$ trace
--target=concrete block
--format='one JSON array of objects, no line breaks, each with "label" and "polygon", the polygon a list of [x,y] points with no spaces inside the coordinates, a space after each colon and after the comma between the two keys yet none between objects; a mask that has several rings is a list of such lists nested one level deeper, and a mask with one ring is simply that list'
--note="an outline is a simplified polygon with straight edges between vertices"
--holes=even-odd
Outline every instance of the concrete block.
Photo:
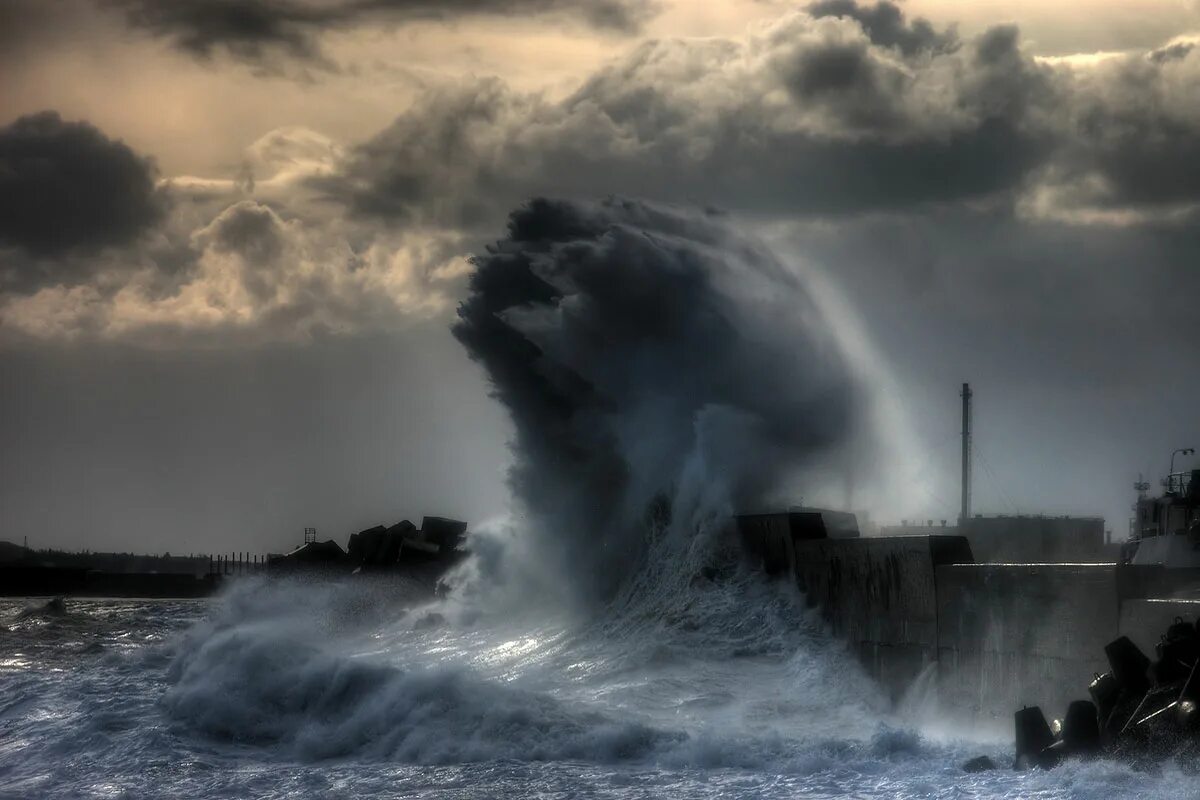
[{"label": "concrete block", "polygon": [[457,549],[461,544],[465,536],[467,528],[467,522],[441,517],[423,517],[420,532],[423,539],[436,545],[441,553],[448,554]]}]

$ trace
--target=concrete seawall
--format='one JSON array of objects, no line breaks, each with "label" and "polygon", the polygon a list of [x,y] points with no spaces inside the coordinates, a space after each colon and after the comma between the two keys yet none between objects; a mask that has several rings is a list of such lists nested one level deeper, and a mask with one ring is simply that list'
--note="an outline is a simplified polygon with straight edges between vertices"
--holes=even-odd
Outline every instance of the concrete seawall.
[{"label": "concrete seawall", "polygon": [[1087,698],[1087,687],[1094,674],[1108,669],[1103,646],[1126,634],[1152,658],[1158,637],[1177,615],[1194,622],[1200,615],[1200,601],[1145,599],[1163,580],[1143,570],[1109,563],[1045,563],[975,564],[966,538],[957,536],[906,536],[833,539],[812,537],[812,526],[803,527],[804,535],[791,535],[785,520],[769,521],[761,514],[754,524],[761,533],[757,550],[749,550],[776,574],[789,574],[831,627],[894,700],[899,700],[921,675],[932,675],[940,709],[964,717],[1010,724],[1012,712],[1024,705],[1041,705],[1051,717],[1060,714],[1071,699]]},{"label": "concrete seawall", "polygon": [[849,539],[799,540],[793,543],[796,582],[811,604],[819,605],[834,634],[846,640],[872,675],[896,698],[915,680],[925,666],[937,659],[938,611],[935,570],[940,565],[971,559],[970,551],[963,537],[929,536]]},{"label": "concrete seawall", "polygon": [[1118,599],[1114,565],[1078,564],[962,564],[939,566],[936,571],[938,618],[938,695],[942,706],[976,719],[997,716],[1009,721],[1014,710],[1024,705],[1040,705],[1053,715],[1070,699],[1086,696],[1086,688],[1095,673],[1108,670],[1103,647],[1118,635]]}]

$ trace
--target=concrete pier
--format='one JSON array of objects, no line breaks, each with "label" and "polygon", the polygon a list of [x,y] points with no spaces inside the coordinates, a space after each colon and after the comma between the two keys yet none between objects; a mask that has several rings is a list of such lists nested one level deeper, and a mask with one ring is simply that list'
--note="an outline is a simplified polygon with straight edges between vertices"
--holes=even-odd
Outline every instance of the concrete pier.
[{"label": "concrete pier", "polygon": [[782,514],[737,519],[749,553],[775,575],[789,575],[868,671],[898,701],[920,676],[933,674],[937,700],[944,713],[974,720],[994,719],[1009,725],[1014,708],[1039,704],[1052,716],[1062,712],[1069,700],[1084,698],[1093,675],[1109,670],[1103,647],[1121,635],[1127,635],[1151,658],[1159,637],[1177,616],[1193,622],[1200,619],[1200,600],[1152,598],[1155,593],[1175,593],[1198,580],[1194,571],[1118,565],[1114,563],[975,563],[970,542],[964,536],[940,535],[833,538],[821,535],[821,526]]}]

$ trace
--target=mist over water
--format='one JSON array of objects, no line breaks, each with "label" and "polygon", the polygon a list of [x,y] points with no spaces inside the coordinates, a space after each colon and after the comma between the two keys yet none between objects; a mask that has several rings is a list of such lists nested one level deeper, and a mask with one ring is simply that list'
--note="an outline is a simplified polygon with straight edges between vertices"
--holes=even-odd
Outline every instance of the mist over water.
[{"label": "mist over water", "polygon": [[374,585],[244,579],[211,603],[69,601],[65,616],[0,604],[0,797],[445,797],[524,796],[1099,798],[1200,796],[1191,777],[1173,764],[1149,775],[1109,762],[1069,764],[1050,773],[961,773],[961,761],[983,753],[1005,765],[1009,741],[940,730],[935,715],[894,711],[788,582],[769,583],[745,563],[728,527],[731,512],[801,492],[818,496],[841,478],[829,464],[884,437],[871,414],[871,391],[805,285],[762,248],[732,233],[720,217],[615,200],[591,206],[537,200],[513,214],[508,236],[481,258],[454,332],[485,368],[515,423],[512,517],[479,527],[450,597],[435,601]]}]

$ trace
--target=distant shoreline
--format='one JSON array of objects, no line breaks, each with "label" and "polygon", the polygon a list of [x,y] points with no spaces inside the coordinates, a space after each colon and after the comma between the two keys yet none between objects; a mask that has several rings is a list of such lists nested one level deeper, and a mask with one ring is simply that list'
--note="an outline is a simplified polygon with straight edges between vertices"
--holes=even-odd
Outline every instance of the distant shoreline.
[{"label": "distant shoreline", "polygon": [[78,567],[62,567],[11,563],[0,565],[0,597],[39,597],[62,596],[107,598],[199,598],[211,596],[221,586],[220,575],[197,576],[189,573],[116,573]]}]

